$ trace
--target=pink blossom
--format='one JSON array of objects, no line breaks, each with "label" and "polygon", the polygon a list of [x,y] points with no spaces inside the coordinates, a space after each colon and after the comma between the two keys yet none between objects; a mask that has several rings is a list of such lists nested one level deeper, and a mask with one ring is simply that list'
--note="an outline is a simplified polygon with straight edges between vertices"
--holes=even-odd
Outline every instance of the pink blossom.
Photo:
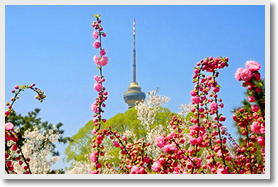
[{"label": "pink blossom", "polygon": [[161,148],[163,148],[166,144],[166,140],[164,136],[160,136],[156,138],[155,141],[156,145]]},{"label": "pink blossom", "polygon": [[106,50],[105,49],[101,49],[103,50],[100,50],[100,55],[103,56],[106,54]]},{"label": "pink blossom", "polygon": [[195,96],[191,98],[192,104],[196,104],[200,103],[200,98],[197,96]]},{"label": "pink blossom", "polygon": [[98,39],[98,32],[96,31],[93,32],[93,37],[96,39]]},{"label": "pink blossom", "polygon": [[259,106],[257,105],[252,105],[251,108],[253,112],[257,112],[259,110]]},{"label": "pink blossom", "polygon": [[251,126],[250,127],[253,132],[259,134],[261,134],[261,130],[260,132],[261,127],[258,122],[253,122]]},{"label": "pink blossom", "polygon": [[102,36],[105,37],[106,37],[107,34],[106,33],[102,33]]},{"label": "pink blossom", "polygon": [[260,136],[257,138],[257,140],[259,145],[263,147],[264,145],[265,147],[265,141],[264,137]]},{"label": "pink blossom", "polygon": [[165,153],[174,152],[176,153],[178,150],[175,145],[171,144],[167,144],[169,145],[166,145],[162,148]]},{"label": "pink blossom", "polygon": [[252,77],[252,73],[249,69],[245,69],[241,72],[240,77],[241,75],[241,80],[245,81],[249,81]]},{"label": "pink blossom", "polygon": [[256,100],[254,96],[248,96],[248,101],[250,102],[254,102]]},{"label": "pink blossom", "polygon": [[228,174],[228,173],[227,169],[226,169],[221,166],[221,167],[218,168],[216,172],[218,173],[216,174]]},{"label": "pink blossom", "polygon": [[99,65],[97,66],[101,65],[100,62],[99,58],[96,54],[93,58],[94,61],[96,65]]},{"label": "pink blossom", "polygon": [[166,159],[162,157],[163,158],[159,158],[158,162],[162,165],[166,163]]},{"label": "pink blossom", "polygon": [[197,144],[197,139],[195,138],[191,138],[189,139],[191,144],[193,145]]},{"label": "pink blossom", "polygon": [[265,134],[265,127],[261,127],[260,132],[262,133],[260,134]]},{"label": "pink blossom", "polygon": [[132,166],[131,171],[130,173],[133,174],[138,174],[139,173],[139,169],[141,169],[137,166]]},{"label": "pink blossom", "polygon": [[97,49],[101,47],[99,46],[101,45],[99,41],[97,41],[93,42],[94,49],[95,48]]},{"label": "pink blossom", "polygon": [[102,87],[103,89],[102,85],[97,82],[94,84],[94,89],[98,92],[102,91]]},{"label": "pink blossom", "polygon": [[253,71],[257,71],[261,69],[261,67],[259,63],[255,61],[247,61],[245,64],[246,68],[253,72]]},{"label": "pink blossom", "polygon": [[99,60],[100,65],[102,66],[106,66],[108,62],[108,57],[104,56],[100,58],[102,59]]},{"label": "pink blossom", "polygon": [[95,81],[100,82],[101,79],[100,78],[98,75],[95,75],[94,78]]},{"label": "pink blossom", "polygon": [[89,157],[92,163],[93,161],[94,163],[97,162],[97,158],[95,154],[93,153],[91,153]]},{"label": "pink blossom", "polygon": [[197,94],[197,92],[195,91],[191,91],[191,95],[194,96],[198,95]]},{"label": "pink blossom", "polygon": [[220,148],[217,152],[217,156],[220,158],[222,156],[222,152]]},{"label": "pink blossom", "polygon": [[203,138],[201,136],[197,138],[197,143],[200,144],[203,142]]},{"label": "pink blossom", "polygon": [[243,68],[238,68],[235,74],[235,78],[239,81],[241,80],[241,74],[243,70]]},{"label": "pink blossom", "polygon": [[10,123],[6,123],[5,126],[5,130],[11,130],[15,127],[14,126],[13,124],[9,122]]},{"label": "pink blossom", "polygon": [[151,168],[154,172],[159,172],[161,168],[161,164],[158,162],[154,162]]},{"label": "pink blossom", "polygon": [[117,141],[113,141],[113,143],[115,147],[119,147],[120,145]]},{"label": "pink blossom", "polygon": [[123,141],[127,141],[127,137],[125,136],[123,136],[122,139]]},{"label": "pink blossom", "polygon": [[210,109],[213,110],[213,111],[218,109],[218,104],[214,102],[210,104]]},{"label": "pink blossom", "polygon": [[93,105],[92,103],[91,108],[94,113],[97,113],[98,111],[98,106],[94,104]]}]

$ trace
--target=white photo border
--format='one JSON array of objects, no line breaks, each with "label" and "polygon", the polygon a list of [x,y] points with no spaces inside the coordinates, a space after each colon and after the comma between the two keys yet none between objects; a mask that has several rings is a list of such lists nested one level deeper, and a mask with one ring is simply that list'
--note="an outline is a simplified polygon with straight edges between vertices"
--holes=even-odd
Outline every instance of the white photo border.
[{"label": "white photo border", "polygon": [[[266,127],[266,141],[265,174],[244,174],[246,175],[236,174],[217,175],[209,174],[204,175],[168,174],[155,174],[141,175],[119,174],[102,174],[98,175],[84,174],[42,174],[22,175],[24,174],[10,175],[6,174],[4,169],[1,172],[1,178],[4,179],[270,179],[270,129],[271,125],[270,118],[270,47],[270,1],[266,0],[211,0],[209,1],[205,0],[183,1],[184,4],[181,4],[181,0],[172,0],[171,5],[264,5],[265,7],[265,95]],[[4,0],[1,4],[2,25],[5,25],[5,5],[98,5],[97,3],[103,5],[103,2],[91,1],[85,1],[81,0],[77,1],[65,1],[53,0],[43,1],[25,0],[24,2],[19,0],[10,1]],[[140,1],[132,1],[133,5],[169,5],[164,2],[158,1],[146,1],[144,0]],[[5,85],[5,63],[1,63],[1,79],[2,89]],[[5,62],[5,32],[3,41],[3,34],[2,37],[2,49],[2,61]],[[105,1],[111,5],[127,5],[125,1],[117,1],[111,2]],[[5,103],[5,99],[2,94],[2,107]],[[4,140],[1,146],[3,151],[5,148]],[[5,162],[1,162],[1,167],[4,168]],[[4,135],[4,128],[1,128],[2,135]],[[1,158],[4,160],[4,154],[2,151]],[[2,115],[6,109],[3,110],[4,106],[2,109]],[[118,4],[112,4],[116,2]]]}]

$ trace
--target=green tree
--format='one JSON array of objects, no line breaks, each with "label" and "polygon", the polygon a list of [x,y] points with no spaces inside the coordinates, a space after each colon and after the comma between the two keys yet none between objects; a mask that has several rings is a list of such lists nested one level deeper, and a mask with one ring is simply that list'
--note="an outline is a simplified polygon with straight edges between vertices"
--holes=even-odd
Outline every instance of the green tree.
[{"label": "green tree", "polygon": [[[83,126],[85,127],[80,128],[78,132],[73,136],[71,138],[72,140],[67,147],[65,151],[66,157],[66,161],[69,162],[77,161],[90,162],[88,156],[91,152],[90,148],[91,144],[91,140],[93,136],[92,131],[94,124],[91,120]],[[131,131],[134,132],[137,139],[141,138],[146,136],[147,131],[141,123],[137,118],[137,112],[135,108],[131,108],[124,113],[119,113],[114,116],[106,121],[103,128],[108,128],[109,126],[114,130],[118,131],[121,135],[122,134],[127,131]],[[155,126],[160,124],[166,127],[168,121],[170,121],[173,114],[168,108],[163,108],[161,107],[158,111],[153,124],[151,125],[152,129]],[[111,160],[107,160],[107,162],[112,162],[116,164],[121,160],[115,155],[119,153],[117,149],[112,149],[108,154],[112,156]],[[112,141],[106,139],[104,144],[106,145],[111,144],[112,146]]]},{"label": "green tree", "polygon": [[[64,144],[70,141],[70,137],[65,137],[63,136],[64,132],[65,131],[60,128],[64,125],[62,123],[58,123],[54,129],[53,128],[55,126],[54,125],[46,121],[42,121],[40,117],[39,116],[40,109],[36,108],[25,116],[23,116],[19,114],[14,111],[10,114],[7,121],[13,123],[16,129],[18,130],[17,133],[19,140],[18,142],[20,146],[23,146],[25,140],[24,135],[24,134],[27,130],[32,131],[34,130],[34,127],[36,127],[41,131],[48,131],[51,129],[53,129],[53,134],[54,133],[59,133],[60,135],[58,141],[59,143],[63,143]],[[53,157],[54,156],[59,156],[59,152],[55,150],[56,145],[49,140],[47,138],[43,143],[41,148],[43,149],[46,145],[52,145],[53,147],[51,151]],[[58,169],[60,170],[49,170],[48,173],[50,174],[54,173],[58,173],[62,174],[65,173],[63,169]],[[8,149],[8,147],[5,148]]]}]

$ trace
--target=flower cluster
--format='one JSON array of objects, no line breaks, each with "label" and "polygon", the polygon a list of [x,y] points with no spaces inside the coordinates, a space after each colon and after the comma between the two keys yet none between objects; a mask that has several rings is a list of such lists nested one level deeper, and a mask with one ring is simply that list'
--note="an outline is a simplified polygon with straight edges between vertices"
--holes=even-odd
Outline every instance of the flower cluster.
[{"label": "flower cluster", "polygon": [[95,19],[97,20],[92,23],[92,27],[96,30],[93,31],[93,37],[96,39],[100,39],[93,42],[93,47],[100,50],[99,54],[100,56],[94,55],[93,59],[99,70],[100,74],[101,75],[95,75],[93,80],[97,81],[94,84],[94,88],[98,93],[98,95],[96,99],[94,104],[92,104],[91,108],[94,113],[93,117],[94,117],[93,121],[95,126],[95,129],[91,132],[95,135],[91,142],[93,143],[92,147],[94,150],[93,152],[89,157],[93,164],[94,162],[94,167],[95,168],[90,171],[91,174],[99,174],[99,169],[103,166],[100,162],[100,156],[104,156],[104,150],[103,152],[104,146],[102,143],[103,139],[107,132],[104,128],[102,132],[101,129],[101,125],[106,122],[106,119],[103,119],[102,114],[104,112],[103,107],[106,107],[105,102],[106,101],[108,97],[108,93],[103,85],[105,81],[105,79],[102,71],[104,66],[106,66],[108,62],[108,57],[104,55],[106,55],[106,51],[102,46],[102,40],[101,42],[102,37],[106,37],[106,33],[104,32],[103,31],[103,27],[101,23],[101,20],[100,15],[94,15]]},{"label": "flower cluster", "polygon": [[[261,78],[259,71],[261,67],[259,63],[255,61],[248,61],[245,63],[246,69],[240,68],[236,71],[235,76],[236,80],[243,81],[243,87],[247,87],[247,101],[250,103],[251,109],[240,108],[233,114],[233,119],[239,127],[241,133],[244,137],[244,141],[242,147],[236,150],[240,153],[241,160],[244,160],[239,163],[239,165],[246,164],[244,165],[248,168],[247,172],[252,173],[264,173],[265,142],[265,106],[264,83]],[[258,153],[260,153],[263,160],[263,164],[258,157]],[[261,147],[260,151],[257,147]]]},{"label": "flower cluster", "polygon": [[13,124],[9,122],[8,121],[9,117],[12,112],[14,112],[12,108],[15,102],[19,99],[18,95],[23,91],[27,89],[30,89],[38,94],[34,98],[37,99],[41,102],[45,99],[46,95],[45,97],[43,90],[42,92],[39,88],[36,88],[34,83],[30,85],[21,85],[23,86],[16,85],[14,88],[11,92],[14,93],[14,97],[11,98],[11,103],[7,101],[6,105],[8,108],[5,112],[5,122],[6,120],[5,127],[5,170],[7,174],[17,174],[19,170],[15,168],[16,164],[22,168],[23,168],[21,172],[21,173],[26,174],[30,174],[32,173],[30,167],[30,157],[27,158],[22,149],[22,145],[19,144],[19,138]]},{"label": "flower cluster", "polygon": [[5,119],[9,118],[8,117],[13,111],[12,107],[16,100],[21,99],[18,96],[21,92],[27,90],[25,89],[30,89],[38,94],[35,97],[38,101],[43,102],[43,101],[46,97],[46,95],[44,95],[44,91],[40,90],[39,88],[35,87],[35,83],[30,84],[32,85],[15,85],[13,90],[11,92],[15,95],[11,98],[11,102],[7,102],[6,105],[8,108],[5,112]]}]

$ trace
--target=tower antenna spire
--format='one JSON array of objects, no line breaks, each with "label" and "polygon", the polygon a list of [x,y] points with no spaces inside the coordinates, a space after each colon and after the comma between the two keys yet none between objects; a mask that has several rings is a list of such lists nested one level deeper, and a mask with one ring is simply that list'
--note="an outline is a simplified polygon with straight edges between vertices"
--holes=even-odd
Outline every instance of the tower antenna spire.
[{"label": "tower antenna spire", "polygon": [[133,82],[137,83],[136,82],[136,45],[135,40],[136,42],[135,38],[136,40],[135,36],[136,32],[135,28],[136,30],[135,23],[135,18],[133,21],[133,44],[134,44],[133,48],[134,46],[133,51]]}]

